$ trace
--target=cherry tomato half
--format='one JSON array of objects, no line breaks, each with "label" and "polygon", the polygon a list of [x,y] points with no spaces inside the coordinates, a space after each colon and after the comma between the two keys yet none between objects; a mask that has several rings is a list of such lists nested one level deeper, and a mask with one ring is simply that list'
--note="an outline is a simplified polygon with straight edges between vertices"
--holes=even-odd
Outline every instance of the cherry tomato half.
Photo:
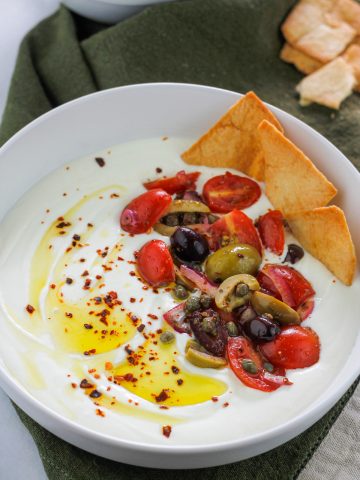
[{"label": "cherry tomato half", "polygon": [[312,329],[296,325],[282,327],[281,332],[273,341],[265,343],[260,346],[261,353],[275,366],[291,369],[310,367],[319,361],[320,351],[320,344],[318,336]]},{"label": "cherry tomato half", "polygon": [[187,190],[195,190],[196,186],[195,183],[200,175],[200,172],[195,172],[187,173],[182,170],[173,177],[163,178],[148,182],[144,183],[144,187],[149,190],[156,188],[160,188],[164,190],[170,194],[181,193]]},{"label": "cherry tomato half", "polygon": [[258,229],[262,243],[263,243],[264,247],[268,249],[277,255],[281,255],[283,252],[285,241],[285,235],[283,221],[283,217],[280,211],[276,210],[272,210],[259,217],[258,224]]},{"label": "cherry tomato half", "polygon": [[129,233],[136,234],[145,233],[162,217],[168,208],[172,200],[171,196],[168,193],[161,189],[153,189],[155,190],[150,190],[133,199],[124,209],[121,215],[120,222],[122,229]]},{"label": "cherry tomato half", "polygon": [[[270,392],[276,390],[281,386],[290,384],[289,380],[284,376],[285,372],[283,369],[275,369],[271,374],[265,370],[261,356],[252,347],[250,342],[244,337],[230,337],[227,346],[227,354],[231,368],[235,374],[246,386],[263,391]],[[257,369],[257,373],[249,373],[244,367],[244,361],[248,360],[253,362]]]},{"label": "cherry tomato half", "polygon": [[175,280],[175,273],[173,261],[170,253],[165,243],[161,240],[151,240],[142,247],[137,254],[137,266],[139,273],[143,279],[153,287],[157,287],[164,286]]},{"label": "cherry tomato half", "polygon": [[232,241],[236,241],[236,242],[250,245],[257,249],[261,256],[262,250],[261,243],[257,232],[251,219],[246,214],[239,210],[233,210],[233,211],[225,215],[212,224],[207,230],[207,234],[210,239],[210,245],[212,249],[217,249],[224,245],[224,243],[229,243]]},{"label": "cherry tomato half", "polygon": [[213,212],[224,213],[228,213],[235,209],[243,209],[248,207],[255,203],[261,195],[261,190],[258,184],[253,180],[226,172],[225,175],[221,175],[213,177],[204,184],[203,191],[203,197],[208,206]]}]

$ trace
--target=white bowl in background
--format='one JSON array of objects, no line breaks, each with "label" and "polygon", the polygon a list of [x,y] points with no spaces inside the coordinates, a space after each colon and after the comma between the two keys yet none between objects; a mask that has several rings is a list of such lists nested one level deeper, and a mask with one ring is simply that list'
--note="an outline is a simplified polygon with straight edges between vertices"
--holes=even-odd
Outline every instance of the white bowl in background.
[{"label": "white bowl in background", "polygon": [[[0,150],[0,221],[29,188],[50,172],[74,159],[88,155],[115,144],[143,138],[168,136],[173,137],[195,138],[207,130],[223,112],[239,98],[239,94],[210,87],[185,84],[162,84],[158,83],[127,86],[103,91],[76,99],[43,115],[29,124],[10,139]],[[255,435],[247,435],[234,439],[218,441],[215,437],[216,429],[209,433],[210,442],[188,445],[145,443],[140,436],[138,441],[130,441],[120,431],[118,436],[100,433],[62,415],[39,400],[16,379],[6,367],[0,350],[0,385],[7,393],[28,415],[57,436],[92,453],[123,462],[142,466],[164,468],[190,468],[214,466],[244,459],[272,449],[298,435],[322,417],[341,397],[360,373],[360,323],[355,320],[359,306],[359,278],[357,277],[354,287],[354,302],[347,306],[347,311],[339,318],[349,331],[353,348],[344,351],[343,343],[338,341],[338,348],[344,360],[316,398],[312,398],[306,407],[287,421],[280,420],[274,428],[266,429]],[[328,141],[314,130],[296,118],[270,105],[284,127],[287,135],[312,158],[314,162],[339,189],[339,204],[345,211],[358,253],[360,245],[360,227],[356,205],[360,204],[360,175],[349,161]],[[4,319],[0,315],[0,329]],[[335,339],[338,332],[331,332]]]},{"label": "white bowl in background", "polygon": [[117,23],[117,22],[135,14],[142,10],[147,6],[159,3],[171,2],[175,0],[63,0],[63,2],[69,9],[87,18],[104,23],[111,24]]}]

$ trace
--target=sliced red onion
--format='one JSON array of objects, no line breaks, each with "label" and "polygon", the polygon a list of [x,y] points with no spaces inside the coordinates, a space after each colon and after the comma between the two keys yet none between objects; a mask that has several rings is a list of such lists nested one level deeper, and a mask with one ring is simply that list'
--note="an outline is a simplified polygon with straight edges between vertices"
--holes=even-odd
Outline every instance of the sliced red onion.
[{"label": "sliced red onion", "polygon": [[204,293],[214,298],[219,286],[212,283],[204,274],[184,265],[181,265],[180,270],[181,274],[195,285],[199,289]]}]

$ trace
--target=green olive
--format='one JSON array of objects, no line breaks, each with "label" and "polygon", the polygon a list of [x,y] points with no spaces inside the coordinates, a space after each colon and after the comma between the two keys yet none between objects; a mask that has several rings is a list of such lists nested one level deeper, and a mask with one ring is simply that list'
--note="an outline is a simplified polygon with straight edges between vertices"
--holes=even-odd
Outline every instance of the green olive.
[{"label": "green olive", "polygon": [[258,270],[261,263],[261,258],[257,250],[252,246],[245,244],[231,244],[219,249],[208,257],[205,266],[205,273],[212,281],[222,281],[231,276],[239,274],[247,274],[254,275]]},{"label": "green olive", "polygon": [[203,368],[221,368],[226,366],[228,364],[224,358],[214,356],[204,352],[189,347],[186,352],[186,358],[189,362],[198,367]]},{"label": "green olive", "polygon": [[185,353],[187,353],[188,349],[191,348],[194,350],[196,350],[202,352],[207,353],[206,349],[200,345],[200,344],[197,340],[191,339],[189,339],[186,344],[185,349]]},{"label": "green olive", "polygon": [[[237,308],[246,304],[250,299],[254,291],[260,290],[260,286],[256,278],[247,274],[238,274],[228,278],[221,283],[215,294],[215,302],[218,308],[227,312],[230,312]],[[240,284],[241,288],[238,288]]]},{"label": "green olive", "polygon": [[271,296],[255,290],[251,296],[250,300],[253,307],[255,311],[259,314],[271,314],[274,319],[283,325],[294,324],[300,324],[300,318],[297,312],[289,306],[283,302]]}]

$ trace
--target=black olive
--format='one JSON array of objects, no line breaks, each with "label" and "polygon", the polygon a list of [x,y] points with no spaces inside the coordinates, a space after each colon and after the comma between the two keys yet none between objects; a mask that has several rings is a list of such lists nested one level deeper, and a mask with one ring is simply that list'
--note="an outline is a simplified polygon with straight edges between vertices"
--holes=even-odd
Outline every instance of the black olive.
[{"label": "black olive", "polygon": [[288,247],[288,251],[284,260],[284,262],[291,262],[289,263],[294,264],[296,263],[303,258],[304,254],[304,250],[298,245],[294,244],[289,244]]},{"label": "black olive", "polygon": [[199,311],[194,312],[187,317],[190,321],[190,325],[197,340],[207,351],[216,356],[224,356],[228,337],[227,331],[222,322],[218,314],[212,308],[201,312]]},{"label": "black olive", "polygon": [[274,340],[276,336],[280,333],[280,328],[277,323],[272,320],[265,314],[257,316],[242,323],[242,327],[244,332],[249,338],[255,342],[266,342]]},{"label": "black olive", "polygon": [[170,238],[172,249],[177,257],[185,262],[202,262],[209,254],[209,248],[207,240],[200,234],[189,228],[179,226]]}]

